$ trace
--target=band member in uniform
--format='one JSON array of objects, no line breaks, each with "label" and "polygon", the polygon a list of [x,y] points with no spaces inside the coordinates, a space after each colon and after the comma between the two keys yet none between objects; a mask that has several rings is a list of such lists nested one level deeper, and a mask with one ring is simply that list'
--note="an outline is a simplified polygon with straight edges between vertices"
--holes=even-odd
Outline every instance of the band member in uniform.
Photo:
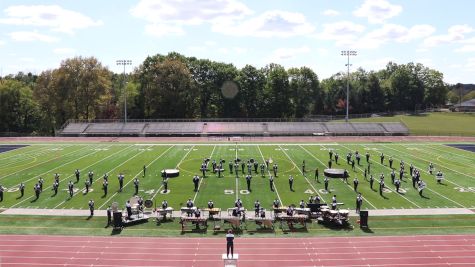
[{"label": "band member in uniform", "polygon": [[332,160],[329,160],[328,163],[328,168],[331,169],[332,167]]},{"label": "band member in uniform", "polygon": [[368,174],[372,172],[370,172],[371,164],[373,163],[369,162],[368,163],[367,168]]},{"label": "band member in uniform", "polygon": [[276,198],[273,202],[273,208],[279,208],[280,206],[280,201],[277,199]]},{"label": "band member in uniform", "polygon": [[103,177],[104,180],[107,181],[108,181],[108,177],[109,177],[107,173],[105,173]]},{"label": "band member in uniform", "polygon": [[399,190],[401,182],[399,179],[397,179],[394,181],[394,185],[396,186],[396,192],[400,193],[399,192]]},{"label": "band member in uniform", "polygon": [[259,200],[256,200],[254,204],[255,212],[255,216],[257,217],[259,213],[261,206]]},{"label": "band member in uniform", "polygon": [[110,205],[109,205],[106,211],[107,217],[107,223],[106,227],[110,226],[112,222],[112,210]]},{"label": "band member in uniform", "polygon": [[24,195],[25,184],[22,182],[21,184],[20,182],[19,189],[21,194],[20,198],[22,198]]},{"label": "band member in uniform", "polygon": [[253,166],[249,160],[247,164],[248,175],[251,175],[252,173],[252,166]]},{"label": "band member in uniform", "polygon": [[75,172],[76,179],[76,183],[78,183],[80,179],[80,173],[79,169],[76,169]]},{"label": "band member in uniform", "polygon": [[108,192],[108,181],[106,180],[103,181],[103,186],[104,196],[107,196]]},{"label": "band member in uniform", "polygon": [[289,186],[291,191],[293,192],[294,190],[293,189],[293,185],[294,179],[292,175],[290,175],[289,178]]},{"label": "band member in uniform", "polygon": [[359,153],[356,153],[355,157],[357,162],[358,166],[360,165],[360,160],[361,158]]},{"label": "band member in uniform", "polygon": [[325,176],[324,181],[324,183],[325,191],[329,192],[328,187],[329,180],[328,177]]},{"label": "band member in uniform", "polygon": [[119,192],[122,192],[123,188],[123,186],[124,176],[121,172],[118,177],[119,185]]},{"label": "band member in uniform", "polygon": [[162,182],[164,189],[164,193],[167,193],[168,191],[168,183],[169,179],[167,178],[165,178]]},{"label": "band member in uniform", "polygon": [[263,162],[260,166],[260,170],[262,178],[263,177],[265,177],[265,165]]},{"label": "band member in uniform", "polygon": [[315,175],[314,179],[318,182],[319,182],[319,170],[317,167],[315,170]]},{"label": "band member in uniform", "polygon": [[36,200],[39,199],[40,193],[41,193],[40,186],[37,184],[35,184],[34,188],[36,199]]},{"label": "band member in uniform", "polygon": [[251,191],[251,184],[252,176],[248,174],[246,177],[247,189],[250,193]]},{"label": "band member in uniform", "polygon": [[89,185],[89,180],[86,180],[85,183],[85,189],[86,189],[85,193],[87,194],[89,192],[89,188],[90,184]]},{"label": "band member in uniform", "polygon": [[429,167],[428,169],[430,174],[432,175],[433,173],[434,166],[433,166],[432,162],[430,162]]},{"label": "band member in uniform", "polygon": [[335,194],[332,198],[332,210],[336,210],[337,206],[337,201],[336,196]]},{"label": "band member in uniform", "polygon": [[414,167],[412,163],[410,165],[410,169],[409,167],[410,171],[410,175],[412,176],[414,169]]},{"label": "band member in uniform", "polygon": [[73,196],[74,190],[74,183],[73,185],[72,181],[69,181],[68,187],[70,198],[74,197]]},{"label": "band member in uniform", "polygon": [[352,170],[355,171],[355,160],[352,160],[351,162]]},{"label": "band member in uniform", "polygon": [[229,161],[229,170],[232,175],[233,173],[233,165],[232,161]]},{"label": "band member in uniform", "polygon": [[143,212],[144,205],[144,201],[142,197],[138,197],[140,198],[137,200],[138,208],[138,210],[141,212]]},{"label": "band member in uniform", "polygon": [[348,152],[346,157],[347,161],[347,164],[350,164],[351,162],[351,160],[352,156],[350,151],[349,154]]},{"label": "band member in uniform", "polygon": [[305,176],[306,169],[305,168],[305,160],[303,160],[302,167],[302,172]]},{"label": "band member in uniform", "polygon": [[201,217],[201,209],[198,207],[197,207],[194,212],[195,217],[197,218]]},{"label": "band member in uniform", "polygon": [[379,184],[379,193],[382,197],[383,195],[383,190],[385,186],[384,181],[384,177],[383,175],[380,179]]},{"label": "band member in uniform", "polygon": [[135,195],[138,195],[139,187],[139,181],[137,177],[134,179],[135,193]]},{"label": "band member in uniform", "polygon": [[191,210],[194,206],[194,204],[192,200],[190,199],[189,198],[186,204],[187,209],[188,207],[187,216],[190,217],[192,215],[192,211]]},{"label": "band member in uniform", "polygon": [[245,169],[246,163],[245,165],[244,160],[241,164],[241,171],[244,176]]},{"label": "band member in uniform", "polygon": [[395,178],[395,171],[393,168],[390,175],[391,176],[391,180],[392,184],[394,184]]},{"label": "band member in uniform", "polygon": [[146,175],[147,166],[145,164],[143,167],[143,177],[147,176]]},{"label": "band member in uniform", "polygon": [[274,179],[272,175],[269,177],[270,189],[273,193],[274,189]]},{"label": "band member in uniform", "polygon": [[234,236],[232,230],[229,230],[227,234],[226,233],[227,249],[227,258],[229,258],[229,255],[231,251],[231,258],[233,258],[234,244],[233,246]]},{"label": "band member in uniform", "polygon": [[337,153],[336,152],[334,157],[335,159],[335,163],[338,165],[339,154]]},{"label": "band member in uniform", "polygon": [[91,171],[89,171],[88,176],[90,184],[91,186],[93,182],[93,179],[94,173]]},{"label": "band member in uniform", "polygon": [[355,177],[353,182],[354,184],[354,191],[357,192],[358,192],[357,189],[359,182],[356,176]]},{"label": "band member in uniform", "polygon": [[194,190],[196,192],[198,191],[199,183],[200,179],[196,174],[193,178]]},{"label": "band member in uniform", "polygon": [[403,181],[404,173],[404,168],[402,168],[400,169],[399,178],[402,182]]},{"label": "band member in uniform", "polygon": [[383,153],[381,153],[380,156],[380,162],[382,166],[384,162],[384,157],[385,157]]},{"label": "band member in uniform", "polygon": [[94,201],[91,199],[88,204],[90,211],[90,216],[92,217],[94,214]]},{"label": "band member in uniform", "polygon": [[316,196],[314,199],[314,203],[319,204],[321,203],[321,199],[320,196]]},{"label": "band member in uniform", "polygon": [[206,176],[206,163],[202,163],[200,170],[201,170],[203,178],[207,177]]},{"label": "band member in uniform", "polygon": [[274,162],[273,168],[274,176],[277,177],[278,177],[277,174],[278,169],[278,165],[275,163]]},{"label": "band member in uniform", "polygon": [[41,176],[38,181],[38,183],[40,187],[40,191],[42,192],[44,180]]},{"label": "band member in uniform", "polygon": [[163,200],[161,205],[162,207],[162,209],[167,209],[168,208],[168,204],[167,200]]},{"label": "band member in uniform", "polygon": [[242,203],[241,199],[237,199],[235,202],[235,207],[238,207],[236,208],[241,209],[243,207],[243,203]]},{"label": "band member in uniform", "polygon": [[362,193],[359,193],[356,199],[356,213],[359,213],[362,205],[363,199],[362,195],[360,194]]},{"label": "band member in uniform", "polygon": [[218,166],[217,170],[218,174],[218,178],[221,178],[221,173],[223,169],[222,164],[221,162]]},{"label": "band member in uniform", "polygon": [[214,202],[211,200],[209,200],[207,206],[208,204],[208,209],[213,209],[214,207]]},{"label": "band member in uniform", "polygon": [[127,218],[129,220],[133,219],[131,218],[132,214],[132,209],[131,205],[130,200],[127,200],[126,204]]},{"label": "band member in uniform", "polygon": [[392,167],[393,161],[392,157],[389,157],[389,165],[391,169]]},{"label": "band member in uniform", "polygon": [[52,190],[54,191],[54,196],[56,196],[58,192],[59,185],[58,181],[54,181]]},{"label": "band member in uniform", "polygon": [[265,218],[266,216],[266,214],[264,208],[261,207],[260,210],[260,216],[261,218]]},{"label": "band member in uniform", "polygon": [[369,163],[370,155],[367,151],[366,153],[366,159],[367,163]]},{"label": "band member in uniform", "polygon": [[419,194],[422,198],[423,196],[423,190],[424,190],[426,186],[425,182],[424,182],[421,180],[419,180],[418,183],[418,188]]},{"label": "band member in uniform", "polygon": [[60,175],[57,173],[55,173],[54,178],[54,180],[58,182],[58,186],[59,185]]},{"label": "band member in uniform", "polygon": [[371,190],[373,190],[373,187],[374,179],[372,174],[370,174],[370,178],[369,181]]},{"label": "band member in uniform", "polygon": [[436,175],[436,179],[438,184],[441,184],[443,179],[443,175],[441,171],[439,170]]},{"label": "band member in uniform", "polygon": [[333,152],[333,151],[331,148],[329,151],[329,160],[332,160]]},{"label": "band member in uniform", "polygon": [[0,187],[0,202],[4,202],[3,201],[4,190],[5,190],[1,184]]},{"label": "band member in uniform", "polygon": [[254,168],[255,175],[256,173],[257,175],[258,171],[259,164],[256,159],[253,164]]},{"label": "band member in uniform", "polygon": [[292,205],[288,207],[286,211],[286,215],[289,216],[293,216],[294,214],[294,210],[292,206]]},{"label": "band member in uniform", "polygon": [[305,204],[304,200],[301,200],[299,204],[299,206],[302,210],[303,209],[305,208]]}]

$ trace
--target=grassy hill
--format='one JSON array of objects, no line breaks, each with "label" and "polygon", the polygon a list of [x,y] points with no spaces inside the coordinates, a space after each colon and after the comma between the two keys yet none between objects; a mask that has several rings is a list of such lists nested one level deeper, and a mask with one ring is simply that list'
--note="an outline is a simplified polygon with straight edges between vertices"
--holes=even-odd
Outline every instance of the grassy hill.
[{"label": "grassy hill", "polygon": [[366,118],[360,119],[352,119],[351,122],[402,122],[410,129],[410,133],[414,135],[452,135],[475,136],[475,114],[453,113],[428,113],[417,115],[400,115],[389,117]]}]

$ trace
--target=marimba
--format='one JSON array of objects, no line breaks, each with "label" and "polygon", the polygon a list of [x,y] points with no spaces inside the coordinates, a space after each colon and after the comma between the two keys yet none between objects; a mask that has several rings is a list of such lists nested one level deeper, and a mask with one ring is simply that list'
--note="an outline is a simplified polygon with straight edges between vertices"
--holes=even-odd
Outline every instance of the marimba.
[{"label": "marimba", "polygon": [[306,227],[306,222],[309,216],[301,214],[297,214],[290,216],[286,214],[281,214],[277,216],[276,215],[276,220],[279,220],[281,224],[281,228],[282,227],[282,223],[285,222],[287,223],[289,227],[292,227],[294,223],[298,223],[300,224],[304,227]]},{"label": "marimba", "polygon": [[210,208],[206,208],[202,210],[204,211],[208,211],[209,213],[209,218],[214,218],[215,215],[220,215],[218,214],[222,211],[221,210],[220,208],[216,208],[208,209]]},{"label": "marimba", "polygon": [[180,223],[182,227],[182,231],[184,231],[188,223],[189,224],[195,224],[197,229],[199,229],[199,225],[203,225],[206,229],[207,225],[207,218],[203,217],[204,216],[198,217],[192,217],[182,216],[180,219]]},{"label": "marimba", "polygon": [[285,211],[289,208],[286,206],[281,206],[279,207],[273,207],[273,210],[275,214],[280,213],[287,212]]},{"label": "marimba", "polygon": [[261,218],[263,217],[249,217],[248,219],[249,221],[253,221],[258,225],[266,228],[267,227],[274,229],[273,219],[267,217]]},{"label": "marimba", "polygon": [[157,220],[157,221],[161,219],[160,218],[164,220],[166,219],[166,215],[169,214],[170,214],[170,218],[172,218],[172,214],[174,209],[172,207],[168,207],[164,209],[162,208],[160,208],[156,210]]},{"label": "marimba", "polygon": [[296,208],[294,209],[297,214],[311,215],[310,214],[310,208]]},{"label": "marimba", "polygon": [[195,207],[190,207],[192,208],[186,207],[181,207],[181,210],[182,216],[185,212],[187,215],[191,215],[195,213],[193,212],[195,212],[197,208]]},{"label": "marimba", "polygon": [[231,224],[233,228],[240,228],[242,220],[242,217],[240,216],[231,216],[227,215],[229,216],[222,216],[217,219],[222,220],[223,220],[223,222]]}]

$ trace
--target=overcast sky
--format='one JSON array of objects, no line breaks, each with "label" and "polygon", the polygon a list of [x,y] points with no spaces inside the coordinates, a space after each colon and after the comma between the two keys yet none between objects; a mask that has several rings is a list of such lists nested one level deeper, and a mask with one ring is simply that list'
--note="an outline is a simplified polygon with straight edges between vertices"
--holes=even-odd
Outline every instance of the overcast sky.
[{"label": "overcast sky", "polygon": [[346,58],[340,55],[340,50],[358,50],[358,56],[350,58],[354,67],[362,67],[367,70],[377,70],[383,68],[389,60],[398,63],[419,62],[443,72],[447,83],[475,83],[475,1],[463,0],[408,0],[404,1],[388,0],[170,0],[42,0],[0,0],[0,74],[4,75],[20,71],[38,73],[49,68],[57,68],[63,59],[78,55],[96,57],[113,71],[122,71],[114,62],[118,59],[132,59],[135,68],[149,55],[174,51],[190,56],[231,63],[240,68],[247,64],[261,67],[271,62],[279,63],[286,67],[301,66],[311,67],[322,79],[345,69]]}]

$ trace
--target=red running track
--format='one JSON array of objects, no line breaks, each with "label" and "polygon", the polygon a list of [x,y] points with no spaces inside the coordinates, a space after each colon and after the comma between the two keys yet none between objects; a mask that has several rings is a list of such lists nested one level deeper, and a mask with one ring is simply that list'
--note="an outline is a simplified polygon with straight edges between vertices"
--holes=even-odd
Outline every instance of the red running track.
[{"label": "red running track", "polygon": [[[475,266],[475,235],[426,235],[420,236],[345,237],[285,238],[235,238],[235,252],[241,255],[237,266],[242,267],[257,266],[261,267],[296,266],[333,266],[364,267],[377,266]],[[225,238],[157,238],[135,237],[84,237],[21,235],[0,235],[0,267],[11,266],[182,266],[207,267],[224,266],[220,256],[225,252]]]}]

